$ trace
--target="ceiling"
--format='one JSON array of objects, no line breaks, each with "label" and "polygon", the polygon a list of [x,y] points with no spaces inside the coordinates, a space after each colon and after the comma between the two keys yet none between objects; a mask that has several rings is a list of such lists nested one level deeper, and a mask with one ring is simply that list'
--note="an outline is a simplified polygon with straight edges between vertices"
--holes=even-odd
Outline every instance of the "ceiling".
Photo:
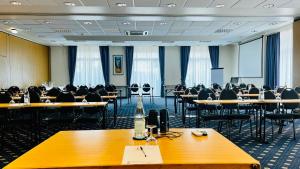
[{"label": "ceiling", "polygon": [[[300,0],[15,0],[0,0],[0,30],[10,33],[12,28],[18,31],[17,36],[47,45],[66,45],[89,44],[118,45],[142,44],[167,45],[190,45],[199,44],[220,45],[234,43],[256,36],[271,32],[292,23],[294,19],[300,16]],[[125,31],[135,30],[148,31],[149,36],[125,36]]]}]

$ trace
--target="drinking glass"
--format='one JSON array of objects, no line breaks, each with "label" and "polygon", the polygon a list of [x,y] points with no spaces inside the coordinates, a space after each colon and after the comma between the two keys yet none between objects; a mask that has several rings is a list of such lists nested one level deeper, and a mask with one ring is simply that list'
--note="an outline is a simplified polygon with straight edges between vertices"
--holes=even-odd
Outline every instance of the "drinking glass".
[{"label": "drinking glass", "polygon": [[157,140],[153,135],[153,129],[157,127],[156,125],[151,125],[149,124],[145,126],[149,129],[150,129],[150,136],[147,136],[149,137],[145,140],[148,142],[152,142],[151,141],[157,142]]},{"label": "drinking glass", "polygon": [[208,93],[209,97],[208,96],[207,100],[212,100],[211,93]]}]

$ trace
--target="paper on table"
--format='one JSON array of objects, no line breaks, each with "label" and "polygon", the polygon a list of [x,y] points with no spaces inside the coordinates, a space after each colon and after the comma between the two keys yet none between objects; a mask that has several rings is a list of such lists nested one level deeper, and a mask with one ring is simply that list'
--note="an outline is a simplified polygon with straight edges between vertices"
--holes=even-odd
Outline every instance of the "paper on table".
[{"label": "paper on table", "polygon": [[[139,146],[126,146],[124,151],[122,164],[124,165],[137,164],[160,164],[162,163],[162,159],[159,146],[141,145]],[[141,147],[142,147],[146,155],[146,158],[143,152],[140,148]]]}]

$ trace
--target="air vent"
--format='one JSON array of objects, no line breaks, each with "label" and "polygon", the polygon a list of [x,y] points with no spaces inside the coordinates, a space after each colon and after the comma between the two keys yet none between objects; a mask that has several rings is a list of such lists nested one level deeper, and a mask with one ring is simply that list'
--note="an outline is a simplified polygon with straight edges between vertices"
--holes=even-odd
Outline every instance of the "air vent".
[{"label": "air vent", "polygon": [[222,29],[218,29],[213,33],[229,33],[233,31],[233,29],[226,29],[220,28]]},{"label": "air vent", "polygon": [[58,33],[69,33],[73,31],[70,29],[55,29],[55,32]]},{"label": "air vent", "polygon": [[125,34],[127,36],[148,36],[149,34],[149,32],[147,31],[126,31]]}]

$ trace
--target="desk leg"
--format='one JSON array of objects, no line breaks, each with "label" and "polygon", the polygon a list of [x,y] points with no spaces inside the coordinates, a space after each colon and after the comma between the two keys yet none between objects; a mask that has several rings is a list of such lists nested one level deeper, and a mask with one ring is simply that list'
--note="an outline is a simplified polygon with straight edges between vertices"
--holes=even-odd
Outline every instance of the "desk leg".
[{"label": "desk leg", "polygon": [[107,110],[107,106],[103,107],[101,107],[102,115],[102,128],[105,129],[106,129],[106,116]]},{"label": "desk leg", "polygon": [[120,90],[120,108],[122,105],[122,90]]},{"label": "desk leg", "polygon": [[117,99],[115,99],[114,102],[114,128],[116,126],[117,116],[117,110],[118,112],[117,108],[118,110]]},{"label": "desk leg", "polygon": [[177,113],[177,96],[175,94],[174,99],[174,104],[175,116]]},{"label": "desk leg", "polygon": [[186,116],[185,113],[185,100],[186,99],[182,98],[182,116],[183,126],[185,127]]},{"label": "desk leg", "polygon": [[200,115],[200,112],[199,107],[201,107],[197,104],[196,103],[197,108],[196,117],[196,128],[199,128],[200,124],[199,125],[200,121],[200,117],[199,119]]}]

